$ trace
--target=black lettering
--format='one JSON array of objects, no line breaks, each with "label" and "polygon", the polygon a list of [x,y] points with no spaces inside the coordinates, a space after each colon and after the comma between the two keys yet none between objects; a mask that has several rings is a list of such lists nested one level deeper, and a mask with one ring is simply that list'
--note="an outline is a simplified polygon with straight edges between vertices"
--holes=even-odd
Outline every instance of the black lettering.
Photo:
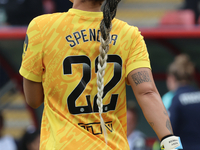
[{"label": "black lettering", "polygon": [[70,35],[66,36],[66,38],[67,42],[71,42],[73,44],[69,44],[71,48],[72,47],[76,46],[76,44],[74,40],[69,40],[73,37]]},{"label": "black lettering", "polygon": [[97,33],[97,41],[100,42],[100,30],[98,30]]},{"label": "black lettering", "polygon": [[[89,31],[89,33],[88,32],[86,29],[82,29],[84,30],[77,31],[72,34],[74,35],[67,35],[66,38],[67,42],[69,42],[70,47],[75,47],[75,46],[80,44],[80,39],[84,40],[83,41],[83,42],[94,41],[100,42],[100,38],[101,34],[100,30],[92,29],[88,29]],[[115,45],[116,45],[118,37],[118,35],[114,34],[115,35],[111,35],[111,39],[110,44]],[[148,78],[144,79],[141,80],[148,80]],[[89,35],[89,36],[88,38],[88,33]]]},{"label": "black lettering", "polygon": [[112,42],[113,40],[113,45],[115,45],[118,37],[118,35],[114,34],[113,36],[112,34],[111,40],[111,44]]},{"label": "black lettering", "polygon": [[73,34],[76,40],[77,44],[81,44],[79,42],[79,39],[81,39],[81,36],[79,32],[77,31],[78,32],[74,32]]},{"label": "black lettering", "polygon": [[90,41],[93,41],[91,40],[96,41],[96,32],[94,28],[92,32],[92,29],[89,29]]},{"label": "black lettering", "polygon": [[174,142],[176,143],[172,143],[172,145],[178,145],[178,142]]},{"label": "black lettering", "polygon": [[88,35],[83,33],[87,30],[83,29],[85,30],[81,30],[81,34],[84,42],[89,42],[87,41],[89,40],[84,38]]},{"label": "black lettering", "polygon": [[[93,122],[95,123],[90,123],[86,124],[82,123],[78,123],[79,126],[85,129],[94,135],[96,135],[103,134],[102,129],[100,122]],[[111,121],[107,121],[109,122],[105,122],[105,125],[108,131],[113,132],[113,122]]]},{"label": "black lettering", "polygon": [[170,143],[179,141],[177,140],[172,140],[170,141],[168,142]]}]

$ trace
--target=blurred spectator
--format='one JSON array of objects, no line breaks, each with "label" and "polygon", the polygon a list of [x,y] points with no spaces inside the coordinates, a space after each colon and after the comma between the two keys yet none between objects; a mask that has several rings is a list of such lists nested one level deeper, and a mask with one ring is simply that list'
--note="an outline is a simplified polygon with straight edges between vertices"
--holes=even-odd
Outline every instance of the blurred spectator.
[{"label": "blurred spectator", "polygon": [[31,20],[35,17],[44,13],[43,8],[42,0],[0,0],[0,6],[4,8],[6,13],[7,21],[6,21],[8,25],[28,25]]},{"label": "blurred spectator", "polygon": [[71,2],[68,0],[0,0],[0,24],[4,24],[1,22],[5,22],[9,25],[24,26],[28,25],[33,18],[40,15],[49,13],[62,12],[67,12],[72,6],[72,2]]},{"label": "blurred spectator", "polygon": [[19,146],[18,150],[39,150],[40,138],[40,132],[37,128],[36,130],[33,126],[30,126],[30,128],[29,126],[20,140],[19,142]]},{"label": "blurred spectator", "polygon": [[44,12],[47,13],[62,12],[66,12],[71,8],[72,8],[73,3],[68,0],[43,0]]},{"label": "blurred spectator", "polygon": [[177,56],[172,64],[170,65],[169,70],[169,74],[173,76],[174,76],[175,79],[177,83],[178,87],[172,100],[171,106],[170,106],[169,110],[169,114],[173,130],[174,130],[174,135],[180,136],[184,149],[185,150],[198,150],[200,147],[200,97],[200,93],[199,89],[198,89],[192,85],[192,83],[194,76],[195,68],[188,55],[184,54],[182,54]]},{"label": "blurred spectator", "polygon": [[135,102],[129,100],[127,103],[127,135],[130,148],[130,150],[146,150],[146,141],[144,133],[140,132],[142,131],[136,130],[136,128],[138,121],[138,116],[137,112],[136,103],[133,103]]},{"label": "blurred spectator", "polygon": [[0,1],[0,26],[5,24],[6,20],[6,14],[5,10],[2,6],[1,0]]},{"label": "blurred spectator", "polygon": [[1,111],[0,113],[0,150],[17,150],[17,146],[15,141],[14,138],[8,135],[3,136],[4,121],[4,119]]},{"label": "blurred spectator", "polygon": [[166,82],[167,88],[169,91],[162,96],[162,100],[164,105],[167,110],[168,110],[171,105],[173,97],[174,97],[174,93],[178,86],[178,84],[176,80],[174,75],[170,73],[172,72],[169,71],[169,69],[168,67],[167,73],[167,77]]},{"label": "blurred spectator", "polygon": [[73,3],[68,0],[53,0],[55,4],[56,10],[56,12],[66,12],[71,8],[72,8]]},{"label": "blurred spectator", "polygon": [[54,0],[43,0],[43,3],[44,13],[49,14],[47,13],[52,13],[56,12],[56,8],[55,5]]},{"label": "blurred spectator", "polygon": [[195,14],[195,22],[197,25],[200,14],[200,0],[184,0],[184,4],[183,9],[188,9],[192,10]]}]

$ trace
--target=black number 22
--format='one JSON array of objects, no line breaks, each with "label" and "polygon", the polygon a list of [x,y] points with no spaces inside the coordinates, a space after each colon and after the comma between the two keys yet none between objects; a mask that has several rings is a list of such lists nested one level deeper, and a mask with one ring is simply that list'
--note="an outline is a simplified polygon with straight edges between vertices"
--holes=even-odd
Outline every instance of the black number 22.
[{"label": "black number 22", "polygon": [[[82,64],[83,66],[83,75],[81,80],[79,83],[69,96],[68,95],[67,102],[68,108],[70,113],[74,115],[81,114],[89,113],[98,112],[97,98],[97,94],[94,98],[93,110],[92,108],[90,100],[90,95],[86,95],[87,104],[89,105],[85,106],[76,106],[76,101],[85,89],[91,78],[91,61],[88,56],[82,55],[78,55],[80,56],[69,56],[64,59],[63,64],[63,69],[64,75],[67,75],[72,74],[72,69],[71,65],[74,64]],[[120,56],[116,55],[108,55],[108,58],[107,63],[113,63],[114,65],[114,74],[111,80],[105,85],[104,90],[103,99],[109,91],[119,82],[121,78],[122,68],[122,60]],[[111,97],[110,103],[106,105],[103,105],[103,112],[105,112],[115,110],[118,98],[118,94],[112,94]],[[98,56],[95,61],[95,73],[97,73]]]}]

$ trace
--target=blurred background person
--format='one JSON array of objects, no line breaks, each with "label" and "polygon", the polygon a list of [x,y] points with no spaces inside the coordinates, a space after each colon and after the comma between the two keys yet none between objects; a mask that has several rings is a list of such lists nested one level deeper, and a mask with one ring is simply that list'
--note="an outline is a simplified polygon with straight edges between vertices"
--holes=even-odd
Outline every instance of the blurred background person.
[{"label": "blurred background person", "polygon": [[169,91],[162,96],[162,100],[164,105],[167,110],[168,110],[171,105],[173,97],[174,97],[176,89],[178,88],[178,83],[174,75],[170,73],[172,72],[169,71],[169,67],[167,71],[167,75],[166,84],[167,88]]},{"label": "blurred background person", "polygon": [[72,8],[73,3],[72,2],[68,0],[63,0],[65,1],[61,0],[43,0],[44,12],[47,13],[62,12],[66,12],[71,8]]},{"label": "blurred background person", "polygon": [[39,150],[40,138],[40,133],[39,129],[37,129],[33,126],[29,126],[25,132],[24,133],[22,137],[19,141],[19,145],[18,150]]},{"label": "blurred background person", "polygon": [[73,3],[71,1],[67,0],[53,0],[55,4],[55,8],[56,12],[67,12],[71,7],[72,9],[72,5]]},{"label": "blurred background person", "polygon": [[17,150],[17,146],[16,142],[14,138],[8,135],[3,135],[4,123],[4,118],[2,113],[0,110],[0,150]]},{"label": "blurred background person", "polygon": [[45,14],[59,12],[67,12],[69,8],[71,8],[73,3],[68,0],[0,0],[0,9],[1,7],[0,12],[1,13],[5,13],[3,17],[0,13],[0,16],[1,17],[0,19],[5,21],[7,25],[18,26],[27,26],[32,19],[40,15]]},{"label": "blurred background person", "polygon": [[56,12],[56,10],[55,1],[53,0],[45,0],[41,1],[43,2],[44,13],[49,14],[47,13],[52,13]]},{"label": "blurred background person", "polygon": [[199,89],[195,87],[192,83],[194,82],[192,82],[194,78],[195,68],[188,55],[184,54],[181,54],[177,56],[169,67],[169,74],[174,77],[176,81],[178,86],[173,97],[171,105],[169,109],[169,114],[172,125],[173,131],[174,129],[174,134],[181,137],[182,142],[184,149],[185,150],[198,150],[200,147],[200,93]]},{"label": "blurred background person", "polygon": [[145,134],[140,131],[136,129],[138,122],[138,114],[136,104],[134,101],[129,100],[127,103],[127,135],[130,148],[130,150],[146,150],[146,143]]},{"label": "blurred background person", "polygon": [[184,0],[183,10],[184,9],[189,9],[193,11],[195,15],[195,24],[198,24],[198,22],[200,14],[200,0]]},{"label": "blurred background person", "polygon": [[42,0],[7,0],[3,2],[5,3],[1,3],[2,7],[6,8],[5,9],[7,19],[6,22],[8,25],[12,25],[21,26],[28,25],[31,20],[35,17],[44,13],[43,9],[43,5]]}]

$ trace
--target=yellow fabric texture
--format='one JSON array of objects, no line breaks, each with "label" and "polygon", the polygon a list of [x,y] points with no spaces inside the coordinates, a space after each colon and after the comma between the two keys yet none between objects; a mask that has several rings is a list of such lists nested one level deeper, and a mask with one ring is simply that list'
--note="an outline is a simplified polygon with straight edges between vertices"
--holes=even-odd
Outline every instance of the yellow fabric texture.
[{"label": "yellow fabric texture", "polygon": [[108,135],[108,146],[104,141],[104,137],[101,128],[99,115],[96,102],[97,87],[96,82],[96,74],[97,58],[99,54],[100,36],[99,25],[102,19],[103,14],[100,12],[88,12],[74,9],[70,9],[68,12],[43,15],[33,19],[29,25],[27,31],[27,36],[24,49],[22,64],[20,70],[20,74],[27,79],[37,82],[42,82],[45,96],[44,103],[44,110],[42,118],[40,150],[79,150],[128,150],[129,148],[126,136],[126,76],[133,70],[142,67],[150,67],[149,57],[144,40],[137,28],[129,25],[125,22],[115,19],[112,21],[113,27],[111,32],[112,40],[108,54],[108,62],[104,79],[105,93],[103,101],[104,107],[104,112],[102,116],[105,122]]}]

